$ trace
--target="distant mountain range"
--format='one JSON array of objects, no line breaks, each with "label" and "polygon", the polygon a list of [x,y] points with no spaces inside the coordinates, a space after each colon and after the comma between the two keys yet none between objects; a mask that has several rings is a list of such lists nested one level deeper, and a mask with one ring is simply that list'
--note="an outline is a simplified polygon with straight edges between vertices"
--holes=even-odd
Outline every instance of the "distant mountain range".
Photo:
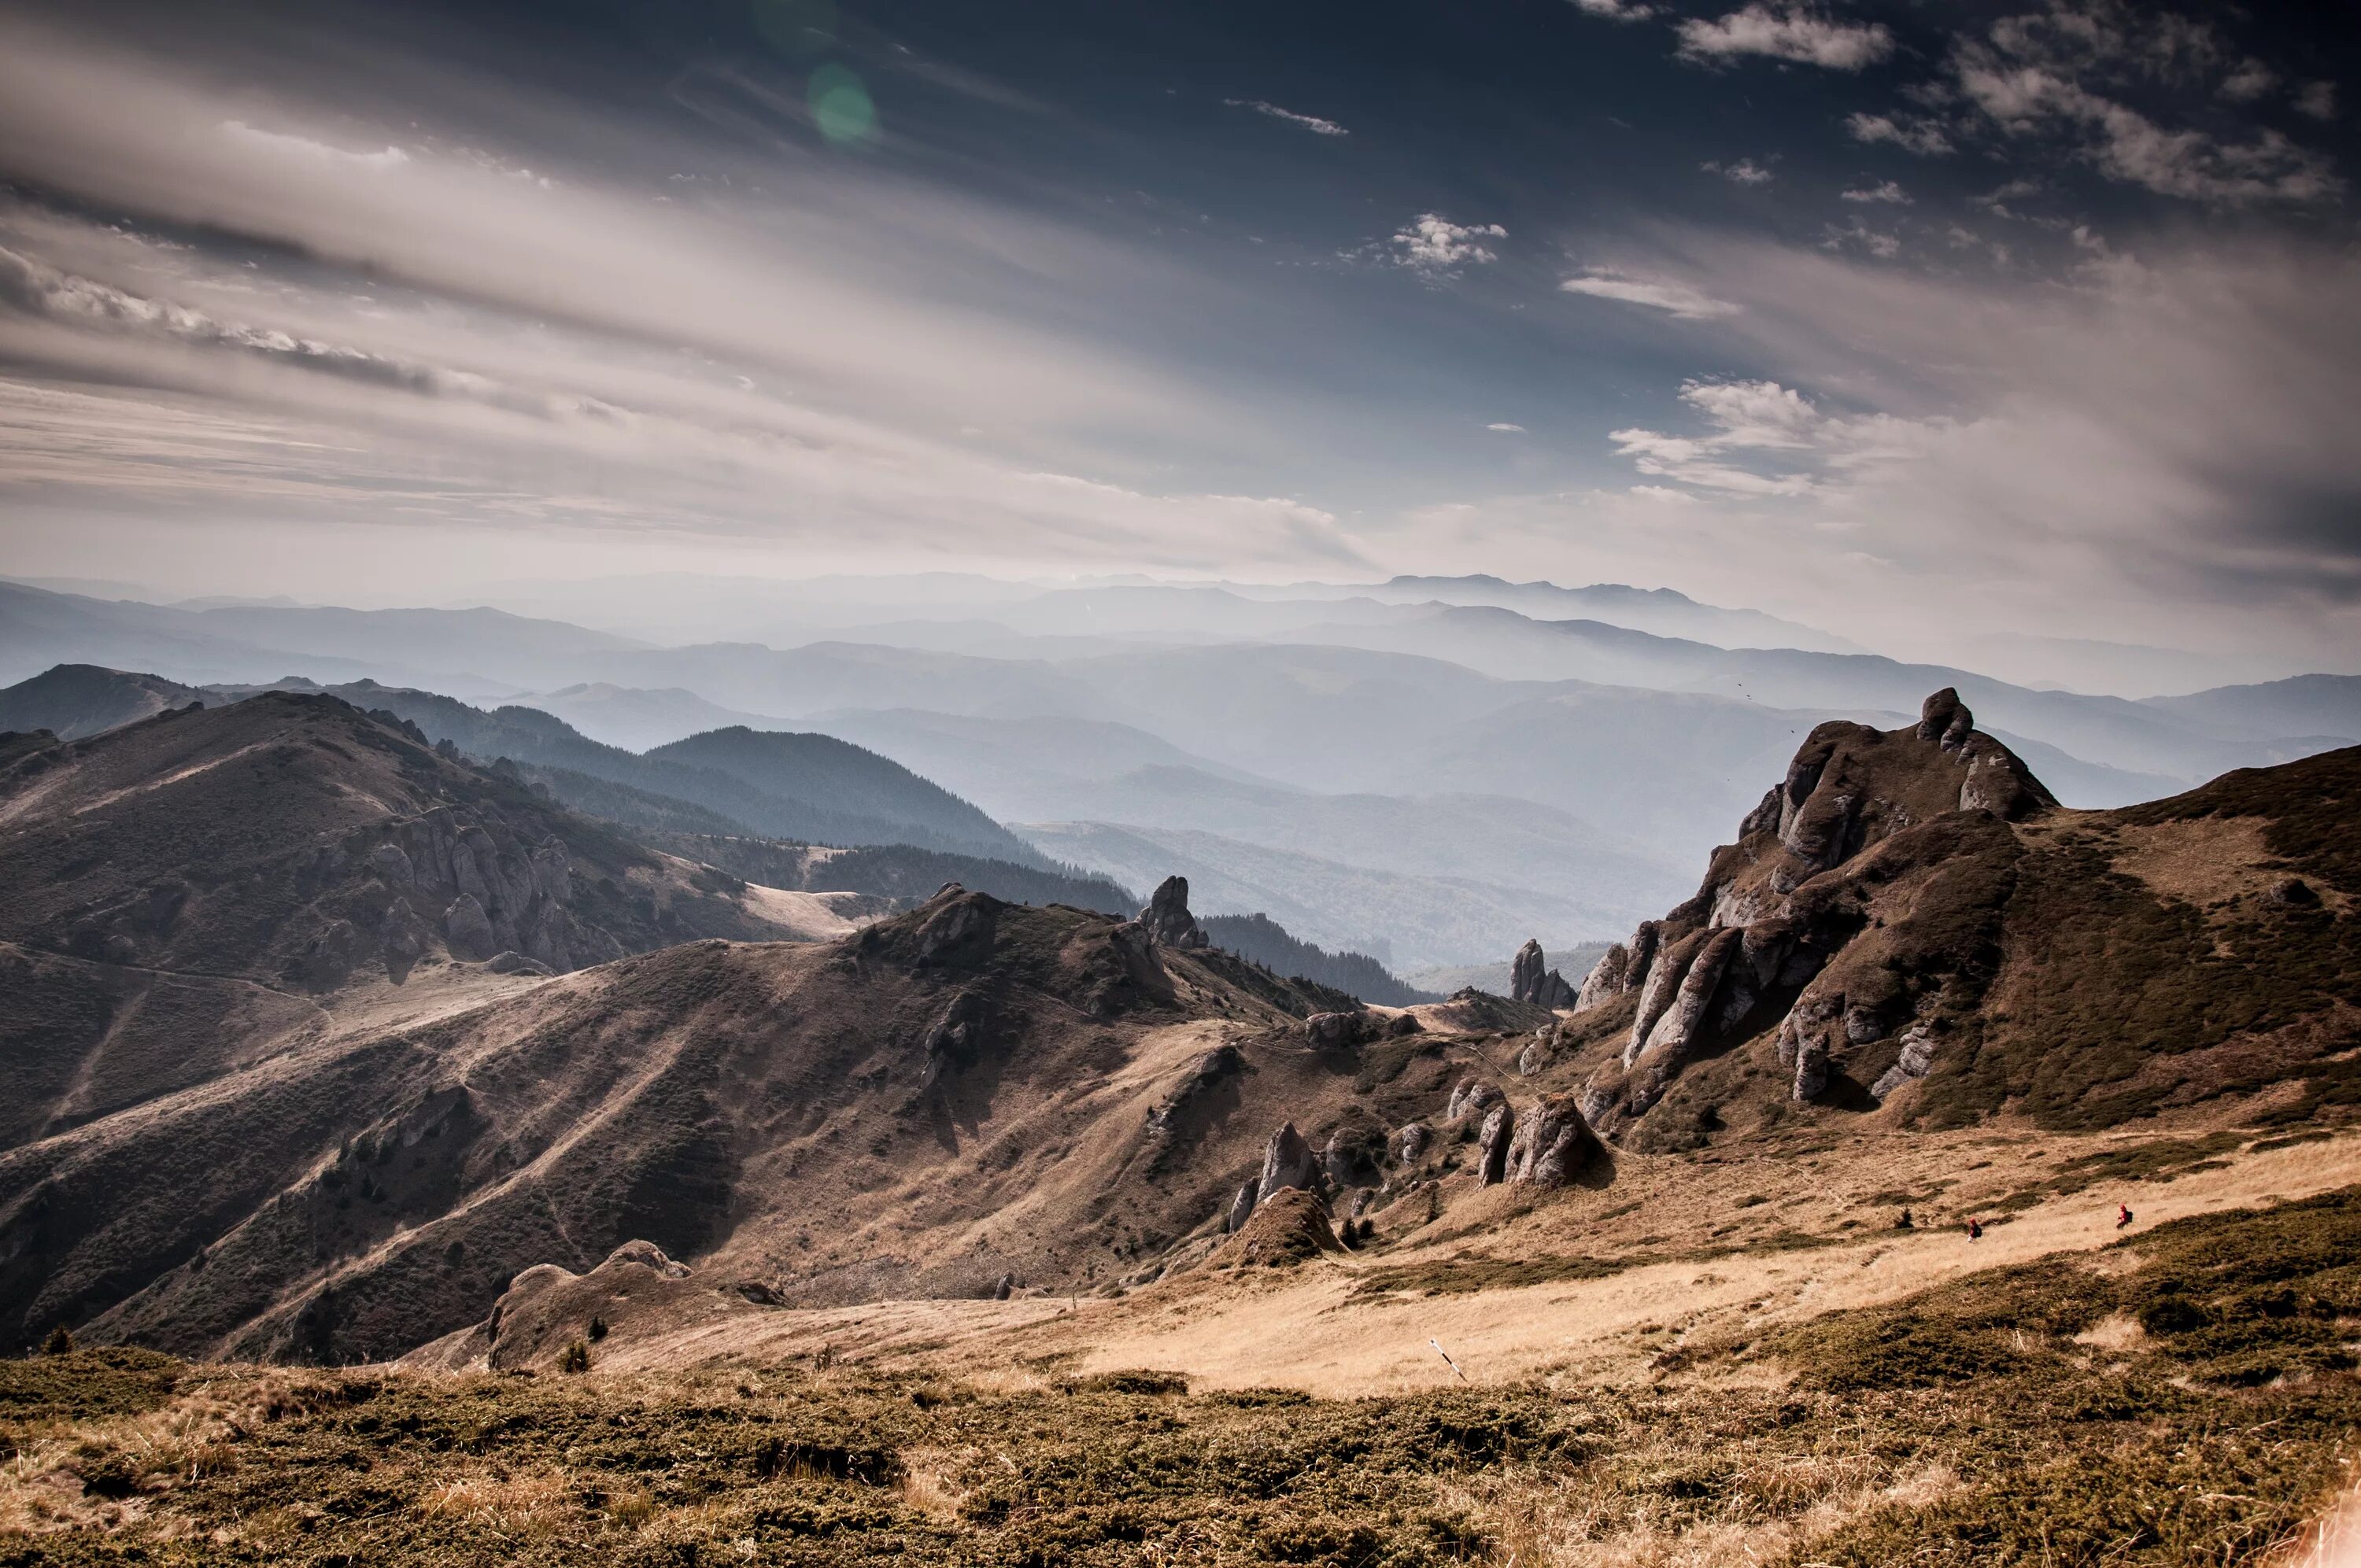
[{"label": "distant mountain range", "polygon": [[[566,799],[650,829],[924,844],[1026,863],[1031,852],[981,818],[1072,825],[1103,845],[1194,832],[1209,889],[1258,887],[1287,855],[1398,879],[1344,933],[1324,911],[1320,939],[1366,938],[1448,962],[1499,962],[1500,948],[1433,949],[1438,933],[1486,931],[1399,879],[1480,883],[1500,919],[1560,943],[1605,938],[1685,883],[1746,804],[1750,784],[1826,718],[1899,723],[1927,689],[1951,686],[2072,806],[2102,809],[2157,797],[2239,767],[2268,765],[2361,739],[2361,676],[2320,675],[2138,701],[2037,688],[1845,650],[1842,637],[1653,592],[1466,578],[1273,587],[1121,584],[1058,589],[942,576],[746,587],[703,579],[650,579],[643,620],[610,631],[494,609],[360,611],[274,605],[159,608],[0,584],[0,667],[30,674],[65,658],[147,670],[172,683],[266,685],[292,674],[341,689],[365,678],[498,713],[505,704],[555,715],[496,738],[454,715],[446,729],[473,754],[509,755]],[[723,764],[713,755],[640,754],[730,727],[828,734],[891,760],[979,811],[889,793],[871,802],[828,785],[786,815],[756,775],[818,759]],[[769,621],[801,638],[854,626],[911,645],[841,640],[660,643],[657,622],[710,593],[705,636]],[[557,586],[508,604],[619,614],[632,601],[620,584]],[[1328,876],[1270,887],[1276,917]],[[1097,870],[1128,879],[1137,862],[1104,860]]]}]

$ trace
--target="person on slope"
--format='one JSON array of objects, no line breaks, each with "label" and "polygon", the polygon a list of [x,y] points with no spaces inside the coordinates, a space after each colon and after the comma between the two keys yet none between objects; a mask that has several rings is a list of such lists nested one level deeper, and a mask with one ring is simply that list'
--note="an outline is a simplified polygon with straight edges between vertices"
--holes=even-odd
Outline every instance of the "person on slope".
[{"label": "person on slope", "polygon": [[2129,1227],[2134,1222],[2134,1215],[2126,1204],[2119,1204],[2119,1212],[2115,1228],[2119,1230]]},{"label": "person on slope", "polygon": [[1980,1221],[1971,1217],[1967,1223],[1967,1237],[1971,1242],[1980,1239],[1982,1232]]}]

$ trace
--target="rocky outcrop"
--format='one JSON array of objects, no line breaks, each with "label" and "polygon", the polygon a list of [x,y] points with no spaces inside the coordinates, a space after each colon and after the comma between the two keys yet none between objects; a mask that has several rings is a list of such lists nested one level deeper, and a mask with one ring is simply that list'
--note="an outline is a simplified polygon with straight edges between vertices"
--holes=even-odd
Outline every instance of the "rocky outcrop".
[{"label": "rocky outcrop", "polygon": [[1545,955],[1537,939],[1529,939],[1512,958],[1510,969],[1510,999],[1553,1009],[1572,1006],[1576,993],[1558,971],[1547,968]]},{"label": "rocky outcrop", "polygon": [[1563,1093],[1545,1096],[1518,1119],[1504,1164],[1509,1181],[1532,1184],[1547,1190],[1566,1187],[1601,1149],[1598,1141],[1581,1112],[1576,1095]]},{"label": "rocky outcrop", "polygon": [[1273,1194],[1289,1187],[1317,1191],[1320,1177],[1320,1161],[1291,1121],[1283,1124],[1271,1137],[1267,1145],[1261,1177],[1257,1188],[1257,1202],[1268,1201]]},{"label": "rocky outcrop", "polygon": [[1487,1113],[1477,1138],[1477,1179],[1479,1187],[1496,1185],[1506,1179],[1516,1120],[1510,1104],[1503,1101],[1493,1105]]},{"label": "rocky outcrop", "polygon": [[1189,887],[1186,878],[1176,875],[1168,877],[1153,893],[1149,905],[1139,913],[1138,921],[1154,940],[1172,948],[1186,949],[1206,948],[1210,942],[1188,908]]},{"label": "rocky outcrop", "polygon": [[1929,1071],[1942,1017],[1971,1009],[1997,959],[1999,914],[2016,843],[2007,825],[2052,808],[2056,801],[2005,745],[1981,732],[1952,689],[1929,696],[1916,724],[1888,732],[1841,720],[1817,726],[1798,750],[1784,776],[1741,821],[1738,841],[1716,850],[1697,895],[1606,955],[1584,982],[1576,1014],[1636,992],[1619,1061],[1594,1076],[1582,1099],[1593,1120],[1643,1117],[1686,1067],[1708,1048],[1771,1026],[1795,1099],[1817,1100],[1851,1062],[1880,1098]]},{"label": "rocky outcrop", "polygon": [[924,1090],[971,1064],[984,1041],[989,1014],[989,1002],[980,991],[963,990],[954,994],[939,1018],[929,1029],[922,1044],[924,1064],[920,1070],[919,1088]]},{"label": "rocky outcrop", "polygon": [[1446,1102],[1444,1120],[1457,1122],[1500,1102],[1505,1097],[1497,1086],[1482,1080],[1468,1078],[1456,1084]]},{"label": "rocky outcrop", "polygon": [[1433,1141],[1433,1134],[1423,1122],[1411,1122],[1396,1130],[1390,1142],[1390,1146],[1397,1158],[1405,1165],[1415,1165]]}]

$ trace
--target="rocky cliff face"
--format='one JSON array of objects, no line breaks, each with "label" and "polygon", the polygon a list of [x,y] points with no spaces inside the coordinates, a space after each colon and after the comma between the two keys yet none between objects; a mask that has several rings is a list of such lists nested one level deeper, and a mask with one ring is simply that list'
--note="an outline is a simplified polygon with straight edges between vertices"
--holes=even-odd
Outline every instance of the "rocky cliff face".
[{"label": "rocky cliff face", "polygon": [[1949,688],[1927,697],[1917,725],[1887,733],[1840,720],[1817,727],[1799,750],[1785,776],[1741,823],[1738,841],[1716,852],[1698,894],[1661,920],[1646,922],[1594,969],[1576,1003],[1580,1013],[1633,999],[1616,1058],[1586,1083],[1582,1100],[1591,1118],[1613,1126],[1645,1114],[1701,1049],[1775,1027],[1781,1063],[1795,1097],[1810,1101],[1828,1091],[1831,1061],[1894,1041],[1869,1092],[1877,1099],[1927,1072],[1949,1025],[1976,1006],[1993,972],[2005,865],[2015,847],[2010,826],[2056,809],[2056,801],[2005,745],[1974,729],[1970,712]]}]

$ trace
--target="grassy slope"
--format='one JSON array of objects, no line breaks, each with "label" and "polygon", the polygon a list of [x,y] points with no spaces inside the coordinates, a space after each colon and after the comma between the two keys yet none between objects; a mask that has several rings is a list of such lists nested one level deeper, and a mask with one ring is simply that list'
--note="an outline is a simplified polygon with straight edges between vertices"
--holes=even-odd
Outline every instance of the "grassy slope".
[{"label": "grassy slope", "polygon": [[17,1457],[0,1478],[0,1562],[278,1562],[402,1563],[796,1562],[1420,1563],[1752,1560],[1800,1563],[2226,1563],[2255,1561],[2339,1486],[2361,1396],[2349,1347],[2361,1307],[2361,1189],[2174,1223],[2102,1252],[1974,1274],[1896,1303],[1835,1312],[1752,1342],[1694,1344],[1661,1359],[1654,1383],[1612,1389],[1534,1381],[1345,1401],[1268,1389],[1181,1394],[1169,1376],[1061,1376],[1054,1360],[987,1382],[803,1363],[657,1376],[447,1377],[192,1366],[112,1350],[0,1365],[0,1428]]}]

